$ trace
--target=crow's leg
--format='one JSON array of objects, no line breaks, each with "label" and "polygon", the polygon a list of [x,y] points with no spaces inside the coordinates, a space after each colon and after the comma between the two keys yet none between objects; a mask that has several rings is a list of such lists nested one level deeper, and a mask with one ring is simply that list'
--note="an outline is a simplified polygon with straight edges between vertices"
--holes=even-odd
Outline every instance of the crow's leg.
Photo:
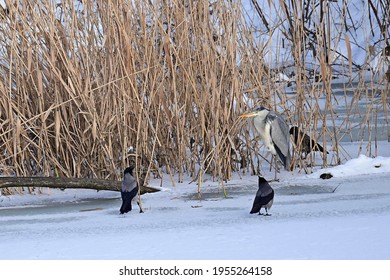
[{"label": "crow's leg", "polygon": [[138,213],[144,213],[144,212],[139,201],[137,201],[137,203],[140,209],[140,212]]},{"label": "crow's leg", "polygon": [[266,212],[267,213],[263,216],[271,216],[271,214],[269,214],[267,208],[265,208]]}]

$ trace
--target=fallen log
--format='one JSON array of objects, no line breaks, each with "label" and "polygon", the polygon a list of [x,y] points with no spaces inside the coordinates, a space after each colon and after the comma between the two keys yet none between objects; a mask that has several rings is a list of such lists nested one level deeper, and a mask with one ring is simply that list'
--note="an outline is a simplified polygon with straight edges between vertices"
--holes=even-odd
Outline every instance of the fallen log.
[{"label": "fallen log", "polygon": [[[31,187],[35,187],[40,188],[40,187],[65,189],[69,188],[78,189],[93,189],[97,190],[120,191],[121,187],[121,181],[100,179],[82,178],[73,178],[51,177],[0,177],[0,188],[12,188]],[[140,190],[141,194],[147,193],[158,192],[159,189],[148,186],[142,186]]]}]

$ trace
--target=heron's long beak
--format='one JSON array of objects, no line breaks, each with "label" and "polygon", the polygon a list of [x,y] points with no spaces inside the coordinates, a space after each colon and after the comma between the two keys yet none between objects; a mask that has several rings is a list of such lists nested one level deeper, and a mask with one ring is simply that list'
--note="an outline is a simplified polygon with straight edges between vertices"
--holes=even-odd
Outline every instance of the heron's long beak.
[{"label": "heron's long beak", "polygon": [[239,116],[239,118],[244,118],[251,117],[255,116],[255,112],[249,112],[251,113],[246,113]]}]

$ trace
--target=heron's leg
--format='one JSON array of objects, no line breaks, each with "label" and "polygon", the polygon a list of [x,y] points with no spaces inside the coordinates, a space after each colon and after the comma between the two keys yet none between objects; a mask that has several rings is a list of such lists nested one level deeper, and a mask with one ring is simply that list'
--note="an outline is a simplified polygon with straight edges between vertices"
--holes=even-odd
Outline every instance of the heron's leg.
[{"label": "heron's leg", "polygon": [[278,167],[278,162],[276,156],[277,155],[273,155],[273,158],[275,166],[274,165],[275,170],[275,174],[274,181],[278,181],[277,177]]}]

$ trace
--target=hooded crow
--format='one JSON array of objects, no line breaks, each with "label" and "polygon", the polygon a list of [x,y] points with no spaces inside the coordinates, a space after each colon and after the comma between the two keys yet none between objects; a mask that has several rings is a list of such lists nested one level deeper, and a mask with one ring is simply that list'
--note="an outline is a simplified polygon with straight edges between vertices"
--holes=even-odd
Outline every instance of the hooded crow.
[{"label": "hooded crow", "polygon": [[[295,145],[299,146],[299,142],[297,141],[300,141],[301,145],[301,153],[304,154],[304,158],[306,158],[308,154],[312,151],[319,151],[323,153],[324,153],[324,148],[313,139],[310,138],[310,136],[302,132],[297,126],[292,126],[294,127],[291,127],[289,132],[293,137],[293,138]],[[329,154],[329,152],[326,153]]]},{"label": "hooded crow", "polygon": [[265,216],[268,216],[268,210],[272,207],[274,195],[274,191],[267,181],[263,178],[264,177],[259,176],[258,181],[258,187],[259,187],[254,200],[252,209],[249,214],[259,213],[259,215],[264,215],[262,214],[261,213],[261,208],[264,208],[266,212]]},{"label": "hooded crow", "polygon": [[[122,205],[120,209],[120,214],[128,213],[128,212],[132,210],[132,201],[134,197],[138,194],[138,186],[136,180],[133,175],[133,171],[134,167],[129,167],[124,170],[124,176],[121,187],[121,191]],[[144,212],[143,211],[139,203],[139,201],[137,201],[137,203],[140,208],[140,213]]]}]

